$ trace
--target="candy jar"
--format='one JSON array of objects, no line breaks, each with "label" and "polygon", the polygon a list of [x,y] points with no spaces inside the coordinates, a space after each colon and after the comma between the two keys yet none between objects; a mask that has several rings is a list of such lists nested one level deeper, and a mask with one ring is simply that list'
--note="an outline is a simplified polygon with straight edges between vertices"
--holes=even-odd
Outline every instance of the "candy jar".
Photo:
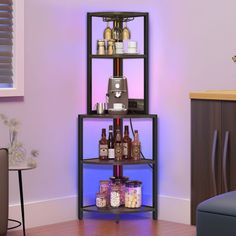
[{"label": "candy jar", "polygon": [[142,191],[141,186],[142,188],[142,182],[140,181],[127,181],[126,183],[125,200],[125,207],[130,208],[137,208],[141,207],[142,201]]}]

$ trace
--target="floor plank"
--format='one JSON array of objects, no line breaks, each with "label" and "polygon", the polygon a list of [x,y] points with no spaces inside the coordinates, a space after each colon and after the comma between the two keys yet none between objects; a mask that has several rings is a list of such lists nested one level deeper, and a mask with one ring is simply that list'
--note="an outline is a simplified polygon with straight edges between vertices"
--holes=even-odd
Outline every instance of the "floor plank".
[{"label": "floor plank", "polygon": [[[181,224],[158,220],[159,221],[155,221],[148,219],[130,219],[122,220],[117,224],[114,220],[94,219],[87,219],[80,221],[75,221],[65,222],[58,224],[43,226],[35,228],[28,229],[26,235],[29,236],[101,236],[105,235],[114,236],[149,236],[153,235],[158,236],[196,236],[195,227],[193,226]],[[17,231],[9,231],[8,236],[21,236],[23,232],[19,230]]]}]

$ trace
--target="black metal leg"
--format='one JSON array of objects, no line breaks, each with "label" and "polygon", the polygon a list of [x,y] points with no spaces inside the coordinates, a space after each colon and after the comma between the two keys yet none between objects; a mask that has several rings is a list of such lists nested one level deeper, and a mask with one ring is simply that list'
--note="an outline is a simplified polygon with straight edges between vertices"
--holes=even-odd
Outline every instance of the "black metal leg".
[{"label": "black metal leg", "polygon": [[83,119],[80,115],[78,118],[78,148],[79,146],[78,155],[78,165],[79,169],[78,184],[78,217],[81,221],[83,218],[83,162],[82,164],[83,156]]},{"label": "black metal leg", "polygon": [[23,236],[25,236],[25,223],[24,210],[24,206],[23,191],[22,176],[21,170],[18,170],[19,185],[20,195],[21,208],[22,218],[23,234]]},{"label": "black metal leg", "polygon": [[118,223],[119,225],[120,218],[120,214],[116,214],[115,218],[116,220],[115,219],[117,225]]},{"label": "black metal leg", "polygon": [[157,197],[158,193],[157,188],[158,188],[157,183],[158,185],[157,176],[157,142],[157,116],[154,116],[153,119],[153,161],[154,159],[153,170],[153,204],[154,210],[153,215],[153,219],[156,220],[157,220],[158,216],[157,201]]}]

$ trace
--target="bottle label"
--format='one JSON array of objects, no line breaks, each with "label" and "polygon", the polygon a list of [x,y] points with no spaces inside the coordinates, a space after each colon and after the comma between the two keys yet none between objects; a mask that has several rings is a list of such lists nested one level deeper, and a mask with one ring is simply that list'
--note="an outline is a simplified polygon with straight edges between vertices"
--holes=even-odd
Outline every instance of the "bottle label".
[{"label": "bottle label", "polygon": [[102,156],[108,156],[108,145],[100,145],[99,150],[100,148],[99,153],[99,155]]},{"label": "bottle label", "polygon": [[115,159],[118,160],[122,160],[123,152],[123,150],[122,143],[116,143],[115,146]]},{"label": "bottle label", "polygon": [[124,156],[128,156],[128,143],[123,143],[123,154]]},{"label": "bottle label", "polygon": [[115,150],[113,149],[108,149],[108,158],[110,159],[114,159],[115,157]]}]

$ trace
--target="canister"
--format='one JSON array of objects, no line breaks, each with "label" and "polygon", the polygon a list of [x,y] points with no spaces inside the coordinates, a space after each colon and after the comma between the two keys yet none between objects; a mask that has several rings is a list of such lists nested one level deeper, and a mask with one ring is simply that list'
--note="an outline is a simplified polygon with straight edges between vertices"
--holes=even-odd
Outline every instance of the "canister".
[{"label": "canister", "polygon": [[130,208],[137,208],[141,207],[142,203],[142,182],[140,181],[134,180],[136,181],[127,181],[125,185],[126,185],[125,196],[125,207]]}]

